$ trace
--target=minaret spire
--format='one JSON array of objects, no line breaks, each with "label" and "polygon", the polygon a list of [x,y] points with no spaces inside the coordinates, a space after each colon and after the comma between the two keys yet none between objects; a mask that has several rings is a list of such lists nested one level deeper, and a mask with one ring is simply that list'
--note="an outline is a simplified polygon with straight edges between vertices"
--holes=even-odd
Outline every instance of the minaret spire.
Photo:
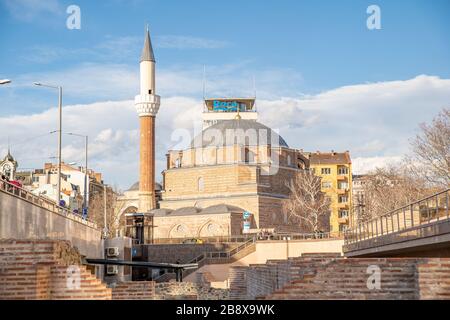
[{"label": "minaret spire", "polygon": [[139,61],[149,61],[156,62],[155,59],[152,46],[149,29],[149,27],[147,23],[143,51],[142,49],[141,60]]}]

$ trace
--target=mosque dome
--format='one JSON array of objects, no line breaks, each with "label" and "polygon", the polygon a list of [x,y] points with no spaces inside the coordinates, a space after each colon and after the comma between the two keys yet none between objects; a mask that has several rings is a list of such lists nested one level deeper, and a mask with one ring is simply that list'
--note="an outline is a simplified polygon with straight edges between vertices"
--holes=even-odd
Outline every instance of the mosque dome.
[{"label": "mosque dome", "polygon": [[[139,182],[137,182],[133,184],[127,191],[139,191]],[[155,185],[155,190],[157,191],[161,191],[162,189],[162,188],[161,184],[160,184],[156,182]]]},{"label": "mosque dome", "polygon": [[[279,146],[288,148],[288,145],[285,140],[270,128],[254,120],[235,119],[233,120],[223,120],[207,128],[200,134],[193,139],[191,143],[191,148],[208,147],[219,147],[230,146],[239,143],[244,144],[249,146],[256,145],[264,146],[267,145]],[[243,130],[245,135],[246,136],[233,137],[239,133],[233,133],[233,130]]]}]

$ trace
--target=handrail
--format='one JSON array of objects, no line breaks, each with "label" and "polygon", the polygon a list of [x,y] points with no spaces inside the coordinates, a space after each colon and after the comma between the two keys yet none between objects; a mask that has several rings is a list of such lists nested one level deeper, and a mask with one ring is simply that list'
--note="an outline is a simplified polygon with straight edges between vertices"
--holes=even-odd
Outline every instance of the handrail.
[{"label": "handrail", "polygon": [[223,242],[232,243],[241,242],[246,241],[252,237],[253,236],[247,236],[243,235],[241,236],[227,236],[205,237],[196,237],[174,238],[164,238],[154,239],[153,244],[183,244],[183,242],[188,241],[194,239],[198,240],[202,240],[205,243],[225,243]]},{"label": "handrail", "polygon": [[54,201],[42,196],[38,196],[27,190],[11,183],[7,181],[0,179],[0,190],[10,195],[14,196],[31,203],[34,205],[58,214],[63,215],[78,222],[82,223],[94,228],[97,228],[96,224],[88,219],[84,219],[76,215],[71,212],[66,208],[60,206]]},{"label": "handrail", "polygon": [[[205,263],[206,259],[229,259],[243,250],[256,242],[256,237],[252,237],[236,248],[235,248],[228,251],[204,252],[188,262],[190,264],[197,263],[200,269]],[[154,281],[158,281],[161,282],[161,280],[171,277],[167,275],[174,273],[165,273],[154,279]],[[190,274],[195,269],[191,269],[186,271],[185,275]]]},{"label": "handrail", "polygon": [[347,230],[344,235],[345,245],[393,233],[410,229],[433,222],[450,219],[449,208],[450,188],[442,191],[393,210],[364,222],[359,223],[354,227]]}]

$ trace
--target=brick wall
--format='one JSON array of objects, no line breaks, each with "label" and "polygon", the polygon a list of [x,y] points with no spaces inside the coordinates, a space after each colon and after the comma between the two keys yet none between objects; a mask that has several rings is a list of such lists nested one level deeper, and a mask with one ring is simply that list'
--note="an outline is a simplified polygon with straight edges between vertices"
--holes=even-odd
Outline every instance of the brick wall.
[{"label": "brick wall", "polygon": [[152,281],[141,281],[139,282],[125,282],[117,284],[116,286],[112,288],[112,300],[153,300],[155,297],[155,283]]},{"label": "brick wall", "polygon": [[70,243],[66,241],[46,240],[0,240],[0,299],[49,299],[53,300],[64,299],[96,299],[111,299],[111,290],[86,269],[86,266],[80,265],[80,256],[77,250],[71,247]]},{"label": "brick wall", "polygon": [[228,289],[222,289],[212,288],[208,285],[189,282],[166,282],[162,283],[157,283],[155,286],[155,300],[177,300],[181,299],[196,300],[225,300],[229,299],[229,293]]},{"label": "brick wall", "polygon": [[[247,267],[231,267],[230,272],[230,298],[235,299],[256,299],[260,298],[277,299],[450,299],[450,258],[354,258],[350,259],[328,255],[321,256],[312,254],[286,260],[270,261],[262,265],[251,265]],[[370,274],[367,269],[374,266],[380,270],[381,289],[369,289],[367,284]]]}]

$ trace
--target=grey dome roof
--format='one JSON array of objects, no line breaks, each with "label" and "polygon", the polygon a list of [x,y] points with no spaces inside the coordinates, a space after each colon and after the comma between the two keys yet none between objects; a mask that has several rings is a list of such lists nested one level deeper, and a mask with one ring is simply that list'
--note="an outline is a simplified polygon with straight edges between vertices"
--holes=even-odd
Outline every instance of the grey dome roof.
[{"label": "grey dome roof", "polygon": [[[135,183],[126,191],[138,191],[139,189],[139,181]],[[161,184],[157,183],[155,183],[155,190],[158,191],[162,190],[162,188]]]},{"label": "grey dome roof", "polygon": [[204,208],[192,207],[185,207],[174,210],[168,209],[155,209],[151,210],[151,214],[156,217],[173,216],[185,216],[196,215],[213,214],[236,213],[242,213],[246,210],[235,206],[224,204],[219,204]]},{"label": "grey dome roof", "polygon": [[[236,120],[223,120],[207,128],[200,134],[193,139],[191,143],[192,148],[202,147],[202,148],[214,146],[218,147],[229,146],[239,143],[243,145],[270,145],[288,147],[288,145],[282,137],[268,127],[254,120],[234,119]],[[234,137],[240,133],[232,130],[244,130],[244,136]]]}]

